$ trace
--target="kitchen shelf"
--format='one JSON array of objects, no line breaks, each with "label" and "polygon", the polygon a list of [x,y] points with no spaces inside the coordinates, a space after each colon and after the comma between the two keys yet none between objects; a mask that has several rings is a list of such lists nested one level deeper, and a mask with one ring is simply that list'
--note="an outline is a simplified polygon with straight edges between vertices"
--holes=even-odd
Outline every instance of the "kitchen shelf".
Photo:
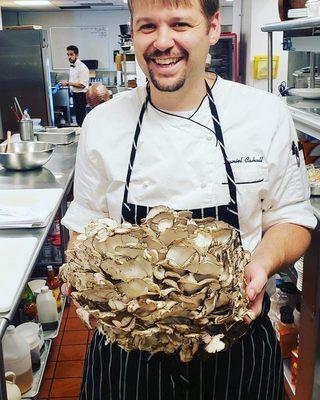
[{"label": "kitchen shelf", "polygon": [[66,297],[64,296],[62,296],[61,311],[60,309],[59,316],[58,326],[55,330],[43,331],[44,339],[47,340],[53,339],[58,336],[59,331],[61,324],[62,318],[66,303]]},{"label": "kitchen shelf", "polygon": [[286,392],[290,400],[294,400],[295,398],[295,394],[296,390],[295,386],[291,383],[291,372],[290,359],[287,359],[283,360],[284,371],[285,385]]},{"label": "kitchen shelf", "polygon": [[279,22],[275,23],[271,23],[263,25],[261,29],[264,32],[282,32],[301,29],[307,29],[320,28],[320,17],[317,17],[313,18],[301,18],[288,21]]},{"label": "kitchen shelf", "polygon": [[320,100],[303,99],[300,97],[290,96],[285,98],[289,109],[294,120],[296,129],[313,137],[320,140]]},{"label": "kitchen shelf", "polygon": [[35,397],[38,394],[42,380],[50,350],[52,342],[51,340],[45,340],[44,347],[41,353],[40,358],[40,366],[39,370],[34,373],[33,374],[33,384],[30,390],[25,393],[22,395],[22,399],[27,399]]}]

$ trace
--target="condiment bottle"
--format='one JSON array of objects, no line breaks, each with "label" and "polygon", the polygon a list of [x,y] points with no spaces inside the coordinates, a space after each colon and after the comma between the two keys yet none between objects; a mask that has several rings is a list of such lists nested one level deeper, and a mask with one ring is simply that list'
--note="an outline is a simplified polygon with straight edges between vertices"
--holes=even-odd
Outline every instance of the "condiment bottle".
[{"label": "condiment bottle", "polygon": [[276,325],[276,331],[277,337],[280,343],[281,352],[283,358],[290,358],[292,350],[296,348],[298,343],[298,332],[294,324],[293,309],[289,306],[283,306],[280,310],[280,321]]},{"label": "condiment bottle", "polygon": [[13,325],[10,325],[7,329],[2,341],[4,362],[5,371],[12,371],[16,376],[16,384],[19,388],[22,394],[30,389],[33,383],[32,368],[30,350],[29,346],[26,340],[18,333]]},{"label": "condiment bottle", "polygon": [[61,309],[61,296],[59,288],[59,282],[58,278],[54,275],[54,271],[52,266],[48,264],[47,268],[47,272],[48,278],[46,284],[48,287],[52,292],[55,299],[56,299],[58,311],[62,310]]},{"label": "condiment bottle", "polygon": [[35,297],[32,291],[28,285],[27,285],[24,291],[23,296],[23,304],[22,311],[24,315],[24,320],[26,320],[31,321],[35,319],[37,315],[37,310],[35,301]]},{"label": "condiment bottle", "polygon": [[36,301],[37,305],[38,315],[39,321],[42,325],[44,331],[51,330],[55,330],[58,326],[58,318],[57,303],[51,291],[47,286],[41,287],[41,291],[37,297]]}]

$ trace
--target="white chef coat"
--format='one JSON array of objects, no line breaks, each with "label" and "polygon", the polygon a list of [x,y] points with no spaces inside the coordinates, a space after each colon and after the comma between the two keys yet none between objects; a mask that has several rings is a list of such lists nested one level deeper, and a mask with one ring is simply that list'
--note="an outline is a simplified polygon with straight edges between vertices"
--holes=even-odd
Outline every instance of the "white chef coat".
[{"label": "white chef coat", "polygon": [[73,86],[70,87],[72,92],[76,93],[87,92],[89,85],[89,70],[85,64],[78,59],[74,62],[74,67],[70,67],[69,81],[75,83],[73,82],[78,82],[84,85],[86,87],[82,88],[78,88]]},{"label": "white chef coat", "polygon": [[[297,141],[295,128],[286,105],[274,95],[251,87],[224,80],[219,77],[212,91],[220,118],[226,149],[236,180],[240,229],[244,247],[251,252],[261,240],[263,232],[275,224],[292,223],[312,228],[317,224],[309,200],[309,189],[302,152],[300,152],[300,167],[292,149],[292,143]],[[214,136],[209,103],[206,98],[192,119],[204,125],[204,127],[181,117],[187,113],[172,116],[149,103],[144,117],[129,189],[128,202],[146,206],[166,205],[176,209],[189,209],[210,207],[229,203],[229,193],[222,154]],[[139,87],[134,90],[120,94],[110,101],[95,108],[85,119],[80,139],[76,163],[74,200],[62,221],[65,226],[77,232],[83,232],[85,225],[91,221],[108,216],[120,222],[121,209],[128,165],[133,138],[141,107],[146,97],[146,87]]]}]

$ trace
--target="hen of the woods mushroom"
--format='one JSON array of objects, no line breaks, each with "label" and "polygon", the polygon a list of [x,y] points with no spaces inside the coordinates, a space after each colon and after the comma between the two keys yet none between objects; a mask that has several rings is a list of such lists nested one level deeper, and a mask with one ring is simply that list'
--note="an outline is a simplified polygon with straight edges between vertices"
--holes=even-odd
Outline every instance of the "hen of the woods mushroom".
[{"label": "hen of the woods mushroom", "polygon": [[181,361],[190,361],[196,352],[204,349],[209,353],[215,353],[226,349],[245,332],[244,315],[254,318],[248,307],[248,300],[245,293],[244,274],[244,266],[249,262],[249,255],[241,246],[238,232],[225,223],[212,218],[192,219],[191,212],[176,212],[164,206],[160,206],[152,209],[140,226],[127,223],[120,224],[110,219],[102,219],[97,222],[88,224],[85,229],[85,234],[79,235],[72,248],[67,253],[68,262],[61,268],[60,274],[63,280],[69,282],[75,289],[72,295],[82,307],[76,310],[81,319],[88,325],[91,316],[98,320],[98,328],[111,342],[115,342],[125,350],[139,349],[153,353],[161,351],[167,353],[179,352]]}]

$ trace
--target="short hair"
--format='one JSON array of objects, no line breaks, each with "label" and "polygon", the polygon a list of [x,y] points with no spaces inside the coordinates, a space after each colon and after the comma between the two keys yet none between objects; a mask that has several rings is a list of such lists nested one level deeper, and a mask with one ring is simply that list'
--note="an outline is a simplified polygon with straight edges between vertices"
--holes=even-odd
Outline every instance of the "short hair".
[{"label": "short hair", "polygon": [[[133,7],[134,3],[138,1],[142,2],[149,1],[147,2],[152,2],[154,4],[161,4],[164,6],[174,7],[178,7],[180,5],[191,6],[192,4],[191,0],[128,0],[128,5],[131,15],[132,18],[133,14]],[[219,10],[219,0],[199,0],[200,5],[203,13],[208,20]]]},{"label": "short hair", "polygon": [[73,45],[71,45],[67,47],[66,50],[68,51],[72,51],[76,54],[79,54],[79,50],[77,46]]}]

